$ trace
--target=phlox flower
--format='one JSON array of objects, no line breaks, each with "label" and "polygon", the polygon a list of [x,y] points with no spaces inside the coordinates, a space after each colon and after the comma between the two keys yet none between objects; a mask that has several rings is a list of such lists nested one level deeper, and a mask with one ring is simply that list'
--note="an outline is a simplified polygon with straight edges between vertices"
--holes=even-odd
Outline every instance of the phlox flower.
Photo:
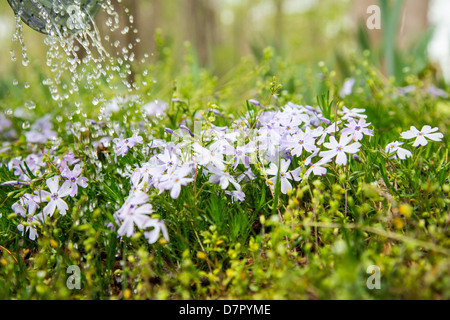
[{"label": "phlox flower", "polygon": [[427,146],[428,142],[427,138],[434,141],[442,141],[442,140],[444,136],[442,133],[436,132],[440,129],[438,128],[433,128],[429,125],[425,125],[420,132],[416,127],[412,126],[411,127],[408,131],[401,133],[401,137],[404,139],[412,139],[416,138],[413,144],[414,147],[423,146]]},{"label": "phlox flower", "polygon": [[250,142],[246,145],[242,146],[238,146],[234,149],[233,147],[230,153],[230,148],[227,149],[227,154],[232,154],[233,156],[232,160],[234,160],[233,167],[233,169],[236,169],[239,164],[241,163],[246,167],[244,168],[248,168],[250,167],[250,163],[251,157],[247,154],[250,154],[256,151],[256,147],[254,143],[255,142]]},{"label": "phlox flower", "polygon": [[46,180],[47,187],[49,188],[50,192],[44,190],[38,191],[38,197],[40,201],[49,203],[43,208],[43,213],[48,216],[52,216],[56,209],[56,207],[61,215],[65,215],[68,209],[68,205],[62,198],[70,195],[72,191],[71,182],[67,181],[64,182],[60,188],[59,185],[59,176],[55,176]]},{"label": "phlox flower", "polygon": [[79,162],[80,162],[80,160],[76,158],[74,154],[72,153],[67,153],[67,154],[63,156],[63,157],[57,160],[56,161],[56,167],[59,168],[63,168],[63,170],[69,166],[67,165],[73,165]]},{"label": "phlox flower", "polygon": [[36,195],[26,194],[21,197],[20,197],[18,201],[14,203],[11,207],[15,213],[23,217],[27,216],[28,215],[33,215],[38,207],[39,207],[39,200]]},{"label": "phlox flower", "polygon": [[356,80],[354,78],[350,78],[344,82],[343,86],[340,92],[340,97],[343,98],[347,96],[348,95],[352,94],[353,90],[353,86],[354,86]]},{"label": "phlox flower", "polygon": [[[158,183],[159,179],[163,174],[166,170],[166,166],[156,164],[155,161],[152,161],[153,157],[149,162],[143,163],[141,167],[136,167],[131,175],[130,179],[134,187],[136,187],[141,185],[146,187],[154,185]],[[176,166],[176,165],[170,168],[172,171]]]},{"label": "phlox flower", "polygon": [[210,164],[212,164],[216,166],[219,170],[224,170],[225,166],[223,158],[223,153],[219,151],[210,150],[206,148],[203,147],[197,143],[194,143],[193,148],[194,153],[196,154],[195,156],[195,160],[199,165],[206,166]]},{"label": "phlox flower", "polygon": [[[172,170],[178,166],[179,162],[180,162],[176,153],[176,151],[175,147],[165,147],[163,154],[159,154],[155,157],[158,159],[165,170]],[[173,145],[172,143],[171,146]]]},{"label": "phlox flower", "polygon": [[324,143],[327,136],[336,135],[339,130],[340,130],[339,125],[342,121],[340,120],[338,121],[333,123],[327,127],[326,128],[320,127],[317,129],[321,131],[317,133],[317,136],[321,136],[320,137],[317,142],[318,145],[322,145]]},{"label": "phlox flower", "polygon": [[350,109],[345,106],[343,106],[343,110],[342,110],[344,114],[342,117],[342,120],[347,120],[357,118],[367,118],[367,115],[361,114],[363,113],[367,110],[363,109],[357,108]]},{"label": "phlox flower", "polygon": [[136,135],[132,137],[124,139],[122,135],[119,136],[121,137],[113,139],[114,145],[115,143],[114,148],[116,155],[117,156],[123,156],[133,147],[137,144],[142,144],[143,142],[143,138],[139,136]]},{"label": "phlox flower", "polygon": [[40,224],[42,221],[43,216],[41,212],[39,214],[28,216],[26,220],[26,226],[22,223],[17,226],[17,229],[22,232],[22,237],[25,233],[29,232],[29,239],[33,241],[35,240],[38,235],[36,227],[36,225]]},{"label": "phlox flower", "polygon": [[237,189],[235,190],[239,190],[242,188],[236,180],[229,172],[216,169],[216,168],[212,167],[211,170],[212,175],[209,177],[209,181],[214,184],[219,184],[220,186],[223,190],[227,189],[230,183]]},{"label": "phlox flower", "polygon": [[330,159],[336,157],[336,163],[339,165],[347,165],[347,158],[346,153],[353,154],[358,152],[361,146],[362,145],[358,142],[348,145],[352,140],[351,136],[341,135],[339,143],[336,138],[330,135],[330,143],[324,143],[324,146],[330,150],[319,152],[319,156],[323,158]]},{"label": "phlox flower", "polygon": [[327,172],[327,170],[323,165],[331,161],[331,159],[327,158],[322,158],[322,159],[315,163],[312,163],[306,164],[309,165],[309,168],[304,172],[307,180],[312,172],[315,176],[325,176]]},{"label": "phlox flower", "polygon": [[387,145],[385,149],[385,152],[389,154],[395,153],[396,154],[392,157],[395,159],[397,157],[403,160],[412,156],[412,154],[410,151],[400,147],[404,143],[396,141]]},{"label": "phlox flower", "polygon": [[135,232],[135,225],[140,229],[145,229],[145,225],[150,219],[149,214],[154,212],[151,204],[147,203],[141,205],[130,205],[127,210],[122,213],[119,217],[122,221],[120,227],[117,232],[121,236],[125,235],[129,237],[133,236]]},{"label": "phlox flower", "polygon": [[364,134],[365,135],[373,136],[373,130],[366,128],[372,123],[367,123],[365,119],[361,118],[358,122],[358,123],[353,119],[349,119],[349,123],[345,124],[347,128],[344,128],[341,132],[342,135],[349,135],[354,141],[358,141],[362,140]]},{"label": "phlox flower", "polygon": [[30,154],[23,160],[20,158],[16,158],[12,159],[9,165],[12,170],[14,170],[14,175],[18,176],[18,179],[25,181],[29,181],[30,180],[26,166],[34,175],[38,176],[40,171],[40,167],[42,166],[42,159],[38,156],[34,154]]},{"label": "phlox flower", "polygon": [[163,220],[155,219],[150,219],[145,223],[144,228],[149,228],[153,227],[153,229],[144,233],[144,237],[149,240],[148,241],[150,245],[151,244],[155,243],[158,239],[160,233],[162,233],[163,237],[168,241],[169,241],[169,236],[167,228],[164,221]]},{"label": "phlox flower", "polygon": [[38,120],[30,127],[30,131],[25,132],[25,135],[27,142],[34,143],[39,143],[43,144],[57,136],[56,132],[52,130],[52,125],[50,120],[50,116],[48,114]]},{"label": "phlox flower", "polygon": [[87,187],[87,183],[88,179],[85,177],[81,177],[80,175],[82,170],[80,165],[78,164],[73,168],[72,172],[68,167],[65,168],[61,174],[62,177],[66,178],[70,185],[69,185],[72,190],[70,194],[71,198],[77,195],[78,191],[78,186],[85,188]]},{"label": "phlox flower", "polygon": [[245,193],[240,190],[234,190],[232,191],[225,191],[225,194],[230,195],[233,203],[236,201],[240,201],[240,202],[245,200]]},{"label": "phlox flower", "polygon": [[236,131],[232,132],[224,132],[216,129],[212,129],[212,133],[214,140],[214,141],[209,147],[209,149],[214,151],[225,152],[226,149],[231,148],[232,148],[232,143],[236,142],[239,136],[240,136],[240,132]]},{"label": "phlox flower", "polygon": [[145,193],[141,191],[136,190],[135,192],[130,193],[128,197],[125,201],[121,208],[115,213],[117,217],[122,217],[122,219],[132,210],[136,207],[140,205],[142,205],[148,202],[148,195]]},{"label": "phlox flower", "polygon": [[186,176],[192,173],[192,168],[186,164],[174,170],[169,170],[166,174],[162,176],[158,185],[160,192],[166,190],[170,190],[170,195],[173,199],[177,199],[181,191],[181,187],[186,185],[195,180],[191,178],[186,178]]},{"label": "phlox flower", "polygon": [[299,130],[298,133],[293,136],[288,136],[284,142],[284,146],[289,149],[293,156],[300,156],[305,149],[308,152],[313,152],[318,148],[315,144],[315,139],[309,134]]},{"label": "phlox flower", "polygon": [[291,161],[289,160],[281,159],[280,162],[280,169],[273,161],[270,165],[269,169],[266,170],[267,175],[274,176],[268,180],[275,186],[278,180],[278,172],[280,177],[281,191],[283,194],[287,194],[288,190],[292,190],[292,186],[289,180],[293,180],[293,175],[295,180],[297,180],[293,174],[291,176],[291,172],[288,171]]}]

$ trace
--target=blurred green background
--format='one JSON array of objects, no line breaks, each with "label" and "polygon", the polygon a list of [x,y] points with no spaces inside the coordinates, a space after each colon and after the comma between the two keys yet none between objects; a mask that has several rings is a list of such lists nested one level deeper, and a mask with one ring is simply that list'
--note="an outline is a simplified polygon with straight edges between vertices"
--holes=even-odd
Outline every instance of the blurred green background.
[{"label": "blurred green background", "polygon": [[[276,55],[294,64],[314,65],[321,60],[332,66],[343,62],[349,53],[367,49],[372,52],[382,71],[390,75],[397,75],[402,72],[389,65],[392,58],[398,62],[396,66],[412,65],[419,72],[428,65],[429,49],[436,18],[430,16],[432,12],[445,12],[446,0],[313,0],[129,0],[114,1],[122,26],[129,25],[129,15],[133,17],[132,28],[138,31],[122,35],[120,31],[110,35],[110,41],[121,40],[122,47],[139,39],[139,45],[132,48],[138,59],[147,55],[157,60],[158,38],[164,39],[165,47],[170,49],[176,63],[181,62],[185,57],[186,42],[191,43],[199,65],[206,68],[219,77],[231,71],[245,57],[262,59],[264,47],[272,46]],[[10,63],[9,52],[12,46],[11,40],[15,27],[14,15],[5,0],[0,5],[0,71],[3,76],[17,66]],[[33,59],[45,59],[46,47],[43,43],[44,37],[25,26],[24,31],[25,42]],[[443,37],[441,31],[440,40],[434,47],[432,63],[438,80],[444,79],[440,65],[448,52],[450,34]],[[366,9],[373,4],[379,5],[382,10],[382,30],[370,30],[365,26],[369,15]],[[108,33],[105,23],[106,13],[99,13],[96,20],[103,37]]]}]

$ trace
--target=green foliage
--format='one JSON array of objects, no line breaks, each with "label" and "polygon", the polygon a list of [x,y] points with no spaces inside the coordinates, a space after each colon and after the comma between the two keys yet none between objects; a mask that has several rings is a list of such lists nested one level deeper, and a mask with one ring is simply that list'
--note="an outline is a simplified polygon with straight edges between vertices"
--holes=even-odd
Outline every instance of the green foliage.
[{"label": "green foliage", "polygon": [[[170,50],[160,38],[157,62],[145,66],[146,72],[136,74],[138,100],[132,100],[110,116],[106,115],[100,104],[93,106],[91,90],[82,90],[59,106],[42,88],[40,80],[30,81],[33,99],[39,107],[30,112],[33,119],[48,113],[61,140],[49,142],[42,149],[58,145],[61,153],[51,157],[62,157],[66,151],[76,152],[85,164],[83,175],[89,179],[89,186],[70,201],[67,216],[56,216],[45,221],[35,242],[17,230],[18,220],[10,208],[22,193],[44,188],[44,182],[24,167],[32,182],[24,186],[0,186],[0,298],[7,299],[401,299],[450,299],[450,250],[449,217],[450,167],[448,160],[449,131],[448,100],[430,96],[425,89],[432,83],[430,74],[419,76],[411,71],[404,73],[406,84],[416,86],[416,91],[400,96],[394,81],[386,80],[371,63],[369,54],[347,58],[349,76],[356,78],[353,93],[343,98],[338,97],[343,80],[323,63],[310,68],[294,64],[279,57],[269,48],[263,51],[260,61],[244,58],[229,77],[218,78],[199,66],[188,44],[182,69],[173,62]],[[113,214],[122,205],[130,187],[125,171],[146,158],[144,149],[134,149],[115,163],[112,147],[99,151],[94,145],[102,132],[116,137],[114,122],[125,122],[130,135],[143,123],[142,135],[147,144],[157,138],[167,138],[164,128],[175,128],[183,120],[192,125],[200,111],[209,119],[213,114],[208,111],[212,105],[226,117],[209,120],[218,125],[229,125],[246,111],[258,115],[259,107],[246,103],[251,98],[258,99],[265,107],[273,109],[290,101],[300,104],[319,104],[325,115],[331,118],[343,107],[364,108],[376,134],[362,144],[361,162],[351,162],[351,168],[330,165],[330,176],[312,178],[300,184],[288,195],[280,194],[280,183],[276,183],[273,194],[267,186],[262,170],[252,182],[245,185],[246,201],[231,203],[221,190],[199,174],[196,182],[182,190],[179,198],[173,201],[167,193],[149,195],[155,210],[154,217],[166,220],[171,241],[161,240],[150,246],[141,232],[121,240],[106,224],[114,223]],[[29,100],[8,79],[1,83],[0,104],[6,115],[14,120],[17,139],[5,138],[0,154],[5,161],[30,154],[24,135],[23,119],[7,110],[15,110]],[[379,147],[393,141],[412,125],[420,127],[426,124],[438,126],[445,136],[445,140],[414,151],[413,157],[402,162],[392,159]],[[141,117],[141,105],[155,99],[169,102],[167,117]],[[372,265],[380,266],[381,273],[381,290],[368,290],[366,269]],[[71,264],[81,268],[81,290],[66,287],[67,269]],[[128,90],[116,90],[100,80],[92,89],[103,92],[105,102],[119,95],[127,96]],[[3,164],[0,168],[0,183],[13,180],[15,175]],[[79,100],[84,108],[78,112],[74,106]],[[96,119],[105,125],[93,124],[87,119]],[[48,161],[52,174],[58,172]]]}]

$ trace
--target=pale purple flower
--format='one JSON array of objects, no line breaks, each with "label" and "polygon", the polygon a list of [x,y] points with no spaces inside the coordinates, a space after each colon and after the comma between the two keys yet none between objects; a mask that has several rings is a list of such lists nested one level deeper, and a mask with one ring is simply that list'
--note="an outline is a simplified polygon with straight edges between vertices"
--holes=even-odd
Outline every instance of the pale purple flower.
[{"label": "pale purple flower", "polygon": [[[136,187],[142,185],[146,187],[154,185],[159,181],[159,179],[163,174],[167,170],[167,166],[155,164],[153,161],[142,163],[142,167],[137,167],[134,171],[131,176],[131,180],[132,184]],[[178,165],[176,164],[169,167],[173,170]]]},{"label": "pale purple flower", "polygon": [[122,217],[122,219],[128,215],[130,211],[137,207],[137,206],[142,205],[148,202],[148,196],[147,194],[143,192],[138,191],[130,194],[122,206],[116,213],[117,217]]},{"label": "pale purple flower", "polygon": [[214,141],[209,147],[210,150],[222,152],[222,153],[226,153],[229,149],[233,148],[232,143],[236,142],[239,136],[240,136],[240,132],[236,131],[229,132],[225,132],[218,130],[212,130],[212,133]]},{"label": "pale purple flower", "polygon": [[19,201],[15,202],[11,207],[15,213],[23,217],[27,216],[28,215],[33,215],[38,207],[39,207],[39,200],[36,195],[26,194],[19,198]]},{"label": "pale purple flower", "polygon": [[[239,164],[241,163],[246,167],[244,168],[248,168],[250,167],[250,163],[251,157],[247,154],[253,154],[256,150],[256,148],[254,142],[250,142],[246,145],[242,146],[238,146],[233,150],[226,154],[232,154],[234,155],[232,159],[234,161],[233,165],[233,169],[236,169]],[[232,148],[228,148],[229,151]]]},{"label": "pale purple flower", "polygon": [[255,175],[252,171],[251,168],[248,168],[248,169],[237,177],[237,181],[240,183],[242,181],[249,181],[253,180],[256,176]]},{"label": "pale purple flower", "polygon": [[305,174],[307,180],[312,172],[315,176],[325,176],[327,172],[327,170],[323,165],[331,161],[331,159],[324,158],[315,163],[312,163],[306,164],[310,166],[309,167],[306,171]]},{"label": "pale purple flower", "polygon": [[352,140],[351,136],[341,135],[340,141],[338,143],[335,137],[330,136],[330,143],[324,143],[324,146],[331,150],[319,152],[319,156],[327,159],[331,159],[336,157],[336,163],[339,165],[347,165],[347,158],[346,153],[353,154],[358,152],[361,145],[358,141],[354,143],[349,145]]},{"label": "pale purple flower", "polygon": [[143,112],[147,115],[152,116],[158,116],[164,114],[164,113],[168,107],[168,105],[166,102],[155,100],[155,101],[144,104],[141,108]]},{"label": "pale purple flower", "polygon": [[25,131],[25,135],[27,142],[34,143],[41,143],[43,144],[52,139],[56,137],[56,132],[52,130],[52,125],[50,119],[50,115],[45,115],[45,116],[36,121],[30,128],[30,131],[26,132]]},{"label": "pale purple flower", "polygon": [[123,156],[132,148],[137,144],[142,144],[144,139],[140,136],[135,135],[135,136],[127,138],[124,139],[122,135],[118,138],[113,139],[115,152],[116,152],[116,156],[120,156],[119,155]]},{"label": "pale purple flower", "polygon": [[423,146],[427,146],[428,142],[427,138],[434,141],[442,141],[442,140],[444,136],[442,133],[436,132],[440,129],[438,128],[433,128],[429,125],[425,125],[420,132],[416,127],[412,126],[411,126],[410,130],[405,132],[401,133],[401,137],[404,139],[412,139],[416,138],[413,144],[414,147]]},{"label": "pale purple flower", "polygon": [[177,199],[181,191],[181,186],[185,186],[195,180],[191,178],[187,178],[185,177],[192,173],[192,168],[188,165],[184,165],[172,171],[170,169],[168,173],[162,176],[158,185],[161,192],[165,190],[170,190],[170,195],[173,199]]},{"label": "pale purple flower", "polygon": [[338,121],[333,123],[324,129],[321,127],[320,127],[315,130],[318,130],[317,136],[320,136],[319,140],[317,142],[318,145],[322,145],[324,143],[327,136],[332,136],[336,135],[339,130],[340,130],[339,125],[341,122],[341,120]]},{"label": "pale purple flower", "polygon": [[347,128],[344,128],[341,132],[342,135],[349,135],[354,141],[358,141],[362,140],[363,136],[366,135],[373,136],[373,130],[366,128],[372,123],[367,123],[365,119],[361,118],[358,122],[358,123],[353,119],[349,119],[349,123],[345,124]]},{"label": "pale purple flower", "polygon": [[267,155],[271,157],[275,157],[279,151],[280,144],[281,138],[281,127],[276,127],[274,123],[270,123],[262,126],[258,131],[258,136],[256,140],[260,142],[259,146],[260,150],[264,150],[267,154]]},{"label": "pale purple flower", "polygon": [[434,84],[430,84],[432,85],[428,86],[427,91],[432,97],[437,97],[448,98],[449,95],[448,92],[435,86]]},{"label": "pale purple flower", "polygon": [[353,90],[353,87],[355,83],[355,79],[354,78],[350,78],[344,82],[343,87],[340,92],[340,97],[343,98],[347,96],[348,95],[352,94]]},{"label": "pale purple flower", "polygon": [[156,157],[161,163],[165,170],[172,170],[177,167],[180,162],[176,153],[176,149],[174,148],[169,148],[167,146],[162,154],[158,154]]},{"label": "pale purple flower", "polygon": [[300,156],[305,149],[308,152],[313,152],[318,148],[315,144],[315,140],[311,135],[300,130],[298,133],[293,136],[288,136],[286,140],[284,142],[284,146],[286,146],[290,151],[293,156]]},{"label": "pale purple flower", "polygon": [[63,168],[63,170],[69,166],[67,165],[73,165],[79,162],[80,162],[80,160],[76,158],[74,154],[72,153],[67,153],[61,158],[56,161],[56,166],[59,168]]},{"label": "pale purple flower", "polygon": [[228,188],[229,184],[232,184],[236,189],[240,191],[241,187],[234,177],[228,172],[226,171],[219,170],[214,167],[212,167],[210,172],[213,174],[209,177],[209,182],[213,183],[214,184],[219,184],[222,189],[224,190]]},{"label": "pale purple flower", "polygon": [[8,119],[2,115],[0,113],[0,133],[4,132],[12,126],[12,122]]},{"label": "pale purple flower", "polygon": [[249,99],[248,102],[253,105],[261,107],[263,107],[263,106],[258,100],[254,99]]},{"label": "pale purple flower", "polygon": [[42,222],[42,213],[30,216],[29,215],[26,219],[26,226],[22,223],[17,226],[17,229],[22,232],[22,237],[25,233],[29,232],[29,239],[33,241],[37,238],[38,234],[37,231],[36,226]]},{"label": "pale purple flower", "polygon": [[25,181],[29,181],[30,180],[29,176],[28,171],[26,167],[35,175],[39,175],[39,172],[41,164],[41,160],[37,155],[31,154],[30,153],[23,161],[19,158],[15,158],[11,160],[10,164],[10,168],[14,170],[14,175],[18,176],[18,179]]},{"label": "pale purple flower", "polygon": [[81,188],[86,188],[87,186],[88,179],[85,177],[80,177],[80,176],[82,169],[81,167],[78,163],[73,169],[71,172],[70,169],[66,167],[61,174],[62,177],[66,178],[69,183],[72,190],[70,194],[71,198],[77,195],[78,191],[78,186],[83,187]]}]

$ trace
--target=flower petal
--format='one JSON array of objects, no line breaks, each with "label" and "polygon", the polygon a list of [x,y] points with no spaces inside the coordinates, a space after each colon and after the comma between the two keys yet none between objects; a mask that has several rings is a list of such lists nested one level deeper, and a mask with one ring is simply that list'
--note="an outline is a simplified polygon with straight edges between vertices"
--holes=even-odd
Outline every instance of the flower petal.
[{"label": "flower petal", "polygon": [[46,180],[46,183],[49,189],[52,194],[57,193],[59,188],[59,177],[57,176],[53,177],[52,177]]}]

